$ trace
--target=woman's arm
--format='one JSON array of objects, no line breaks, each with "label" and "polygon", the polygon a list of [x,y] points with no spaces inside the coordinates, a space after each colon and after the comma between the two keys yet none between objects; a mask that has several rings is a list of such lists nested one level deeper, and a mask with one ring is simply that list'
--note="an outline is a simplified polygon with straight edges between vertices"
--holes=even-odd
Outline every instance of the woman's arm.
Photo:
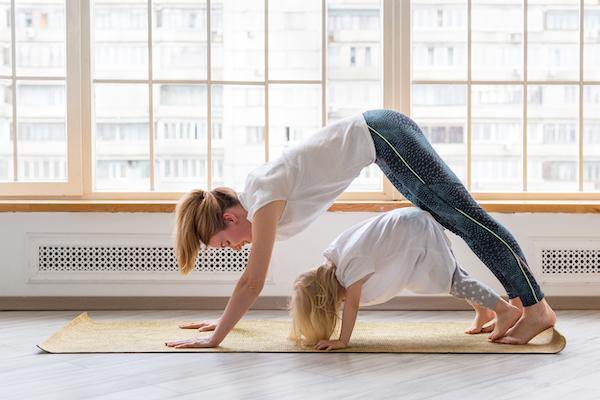
[{"label": "woman's arm", "polygon": [[277,223],[282,213],[286,202],[281,200],[269,203],[256,212],[252,224],[252,246],[247,267],[239,280],[210,340],[211,345],[218,346],[230,331],[242,317],[256,300],[263,288],[269,265],[275,240]]}]

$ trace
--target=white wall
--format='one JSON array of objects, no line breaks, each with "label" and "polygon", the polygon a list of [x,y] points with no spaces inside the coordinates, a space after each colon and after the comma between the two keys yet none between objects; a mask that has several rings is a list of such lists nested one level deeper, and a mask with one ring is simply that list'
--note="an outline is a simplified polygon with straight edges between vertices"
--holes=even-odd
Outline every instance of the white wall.
[{"label": "white wall", "polygon": [[[67,234],[72,237],[85,234],[101,234],[112,238],[130,237],[142,243],[154,237],[162,237],[167,243],[174,223],[174,214],[144,213],[0,213],[0,296],[227,296],[232,292],[233,282],[211,283],[173,273],[166,281],[161,277],[144,276],[139,279],[107,282],[91,280],[87,282],[31,282],[31,238],[44,234]],[[340,212],[336,213],[327,213],[301,234],[287,241],[277,242],[270,269],[270,283],[266,285],[262,295],[271,296],[288,296],[292,280],[302,271],[318,265],[321,260],[321,251],[337,234],[354,223],[376,214]],[[589,248],[600,249],[600,214],[520,213],[516,214],[492,213],[494,217],[514,234],[522,248],[536,276],[540,277],[536,255],[536,244],[548,240],[558,243],[588,243]],[[561,282],[541,283],[546,295],[600,295],[600,280],[598,276],[566,278]],[[501,287],[490,272],[476,257],[459,237],[446,231],[452,242],[454,251],[460,263],[473,275],[500,291]]]}]

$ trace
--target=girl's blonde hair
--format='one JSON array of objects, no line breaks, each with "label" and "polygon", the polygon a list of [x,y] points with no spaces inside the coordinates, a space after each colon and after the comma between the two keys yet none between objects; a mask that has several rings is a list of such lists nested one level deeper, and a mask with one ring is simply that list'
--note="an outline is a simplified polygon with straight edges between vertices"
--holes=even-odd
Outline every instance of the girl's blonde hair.
[{"label": "girl's blonde hair", "polygon": [[328,340],[337,329],[339,320],[340,298],[338,291],[338,282],[335,276],[335,266],[328,263],[300,275],[295,281],[291,301],[289,307],[292,323],[289,339],[295,341],[298,346],[315,344],[322,339]]},{"label": "girl's blonde hair", "polygon": [[218,187],[209,192],[199,189],[191,191],[182,197],[178,203],[176,209],[175,250],[180,272],[186,274],[193,270],[198,253],[202,244],[208,244],[212,236],[226,228],[223,219],[223,214],[226,209],[241,204],[234,190],[224,187]]}]

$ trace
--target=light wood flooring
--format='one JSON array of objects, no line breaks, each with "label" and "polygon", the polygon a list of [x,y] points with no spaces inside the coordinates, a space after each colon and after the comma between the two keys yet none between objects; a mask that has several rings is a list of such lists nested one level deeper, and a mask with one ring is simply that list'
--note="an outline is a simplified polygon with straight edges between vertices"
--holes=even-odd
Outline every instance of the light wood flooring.
[{"label": "light wood flooring", "polygon": [[[569,400],[600,399],[600,311],[558,311],[558,329],[567,337],[567,348],[557,355],[380,354],[273,354],[259,353],[161,354],[103,354],[55,355],[42,353],[35,346],[80,313],[73,311],[25,311],[21,312],[0,312],[0,399],[61,399],[145,399],[370,399],[560,399]],[[377,321],[433,321],[456,320],[468,322],[473,313],[460,311],[361,311],[359,319]],[[96,320],[134,319],[178,319],[189,321],[218,317],[218,311],[96,311],[89,314]],[[261,319],[268,318],[287,319],[285,311],[251,311],[246,318]]]}]

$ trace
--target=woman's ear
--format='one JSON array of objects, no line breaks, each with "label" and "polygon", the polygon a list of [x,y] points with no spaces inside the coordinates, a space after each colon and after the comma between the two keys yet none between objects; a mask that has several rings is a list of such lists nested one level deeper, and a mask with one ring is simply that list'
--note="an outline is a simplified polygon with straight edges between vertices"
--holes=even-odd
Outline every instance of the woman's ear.
[{"label": "woman's ear", "polygon": [[229,212],[225,212],[223,215],[223,220],[227,223],[237,223],[238,219],[238,217],[233,213]]}]

